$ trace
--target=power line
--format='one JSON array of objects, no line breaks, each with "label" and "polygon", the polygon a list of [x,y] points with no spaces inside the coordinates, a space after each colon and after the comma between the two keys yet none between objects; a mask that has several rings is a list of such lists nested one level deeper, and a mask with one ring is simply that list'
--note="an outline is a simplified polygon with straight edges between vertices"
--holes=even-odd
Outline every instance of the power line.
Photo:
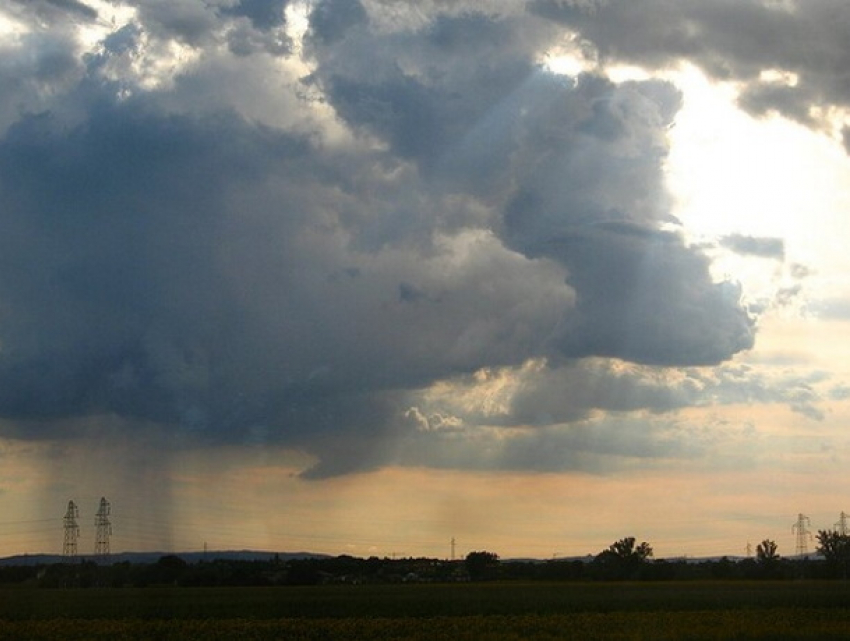
[{"label": "power line", "polygon": [[46,518],[44,519],[31,519],[27,520],[5,521],[0,521],[0,526],[13,525],[18,525],[36,523],[45,523],[50,522],[54,523],[60,519],[54,518]]}]

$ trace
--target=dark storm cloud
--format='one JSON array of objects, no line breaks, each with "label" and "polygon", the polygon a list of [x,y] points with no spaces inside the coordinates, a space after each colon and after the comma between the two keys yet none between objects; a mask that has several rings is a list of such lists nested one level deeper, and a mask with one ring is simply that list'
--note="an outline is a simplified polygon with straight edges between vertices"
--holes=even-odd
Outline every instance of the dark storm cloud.
[{"label": "dark storm cloud", "polygon": [[713,283],[707,274],[708,260],[702,255],[687,248],[678,235],[665,232],[650,232],[620,223],[575,230],[572,234],[552,241],[552,250],[569,268],[572,282],[579,293],[576,315],[561,339],[561,349],[568,355],[578,357],[595,355],[612,356],[643,363],[661,365],[687,365],[718,364],[730,354],[752,347],[754,332],[751,319],[739,305],[741,293],[735,285]]},{"label": "dark storm cloud", "polygon": [[[320,459],[311,476],[328,476],[405,460],[401,447],[411,395],[487,368],[518,368],[533,358],[557,368],[595,355],[661,366],[718,363],[753,345],[754,327],[733,284],[712,282],[707,256],[675,232],[663,175],[668,129],[681,101],[671,84],[654,81],[616,84],[592,74],[566,79],[543,71],[537,61],[563,35],[554,23],[524,16],[441,11],[397,30],[376,27],[359,3],[320,2],[313,8],[306,46],[314,70],[305,82],[319,98],[314,102],[290,95],[306,87],[278,79],[276,64],[263,34],[277,29],[285,3],[241,2],[226,10],[204,2],[140,2],[135,21],[117,30],[82,64],[43,77],[51,91],[27,92],[33,67],[11,66],[7,77],[20,79],[8,104],[27,95],[33,106],[2,130],[0,154],[0,414],[34,435],[70,417],[117,415],[129,425],[161,424],[185,442],[267,442],[302,448]],[[634,385],[632,399],[590,395],[567,420],[580,420],[594,406],[632,411],[676,406],[658,387]],[[173,77],[157,78],[142,59],[166,50],[176,41],[205,53]],[[515,419],[527,423],[535,395],[532,389],[517,399]],[[325,129],[344,127],[344,143],[330,143]],[[314,110],[311,118],[289,114]]]},{"label": "dark storm cloud", "polygon": [[[290,43],[280,32],[270,39],[269,31],[280,30],[285,24],[286,0],[241,0],[231,3],[210,3],[199,0],[150,0],[137,3],[139,22],[156,37],[165,40],[172,39],[195,48],[201,48],[213,45],[217,38],[225,37],[229,43],[231,51],[237,55],[246,55],[259,49],[280,55],[288,51]],[[232,19],[242,19],[245,26],[233,24]]]},{"label": "dark storm cloud", "polygon": [[323,45],[330,45],[340,40],[349,29],[367,24],[368,16],[358,0],[323,0],[316,3],[309,17],[310,31],[309,37],[316,40]]},{"label": "dark storm cloud", "polygon": [[721,238],[720,245],[736,253],[744,255],[748,255],[779,260],[783,260],[785,253],[785,247],[783,239],[777,238],[754,237],[738,234],[734,234]]},{"label": "dark storm cloud", "polygon": [[285,21],[285,10],[288,0],[240,0],[233,5],[222,10],[225,15],[243,16],[249,18],[255,28],[263,30],[283,25]]},{"label": "dark storm cloud", "polygon": [[150,0],[152,1],[138,3],[139,21],[157,37],[167,39],[172,38],[182,43],[197,47],[203,46],[220,26],[214,6],[198,0]]},{"label": "dark storm cloud", "polygon": [[320,64],[313,76],[341,117],[354,127],[368,131],[388,141],[400,156],[417,160],[428,169],[491,110],[518,88],[534,72],[535,43],[526,42],[518,25],[507,20],[491,19],[483,15],[441,16],[418,32],[378,34],[371,31],[360,13],[351,8],[351,21],[340,24],[330,22],[326,14],[334,8],[323,3],[313,11],[312,49]]},{"label": "dark storm cloud", "polygon": [[93,20],[97,18],[98,14],[96,10],[84,3],[73,0],[45,0],[46,2],[66,11],[77,14],[88,19]]},{"label": "dark storm cloud", "polygon": [[[811,109],[828,105],[846,105],[850,99],[850,90],[844,79],[844,71],[850,63],[850,52],[846,39],[847,26],[850,21],[850,5],[842,0],[814,0],[779,2],[756,0],[640,0],[633,2],[537,0],[531,4],[534,12],[576,30],[593,45],[602,61],[635,63],[655,68],[673,65],[683,60],[695,63],[717,79],[746,81],[741,96],[741,105],[757,114],[775,111],[805,123],[815,123],[817,119]],[[779,72],[779,79],[772,77],[764,72]],[[785,81],[782,74],[793,74]]]},{"label": "dark storm cloud", "polygon": [[[510,363],[537,352],[569,302],[569,291],[556,268],[515,256],[486,239],[465,244],[460,266],[445,274],[442,255],[454,261],[449,249],[428,248],[433,258],[392,252],[380,257],[349,252],[333,230],[338,223],[316,217],[322,199],[337,195],[333,165],[323,164],[304,140],[250,125],[231,115],[204,119],[150,113],[141,105],[104,103],[83,124],[69,131],[49,115],[28,117],[10,129],[0,148],[4,267],[0,287],[4,307],[1,412],[8,417],[52,417],[108,412],[171,423],[214,440],[240,440],[246,428],[269,424],[269,440],[330,442],[324,431],[367,438],[370,431],[351,427],[386,422],[368,394],[389,386],[414,387],[453,372],[473,370],[492,361]],[[433,297],[399,296],[400,280],[412,291],[431,289]],[[277,175],[284,179],[271,190],[263,185]],[[352,408],[375,408],[361,420]],[[331,278],[336,273],[357,273],[357,278]]]},{"label": "dark storm cloud", "polygon": [[235,4],[221,9],[221,15],[248,19],[250,25],[239,25],[230,29],[227,34],[228,45],[231,52],[238,56],[246,56],[261,51],[277,56],[289,54],[292,43],[285,34],[283,28],[286,22],[285,10],[288,0],[242,0]]},{"label": "dark storm cloud", "polygon": [[15,38],[11,37],[0,38],[0,134],[23,113],[44,111],[45,107],[45,97],[52,98],[73,90],[83,75],[84,69],[73,34],[74,22],[67,20],[67,14],[51,6],[44,17],[40,6],[35,6],[27,13],[22,6],[12,4],[12,16],[28,27],[28,31]]},{"label": "dark storm cloud", "polygon": [[[739,292],[732,286],[711,282],[707,258],[696,248],[687,247],[678,235],[657,231],[659,224],[671,222],[661,166],[666,148],[663,133],[678,108],[679,95],[669,84],[656,82],[615,84],[596,76],[582,76],[574,82],[536,71],[530,58],[522,56],[524,42],[505,21],[477,27],[483,16],[442,18],[418,37],[407,36],[409,47],[428,52],[442,42],[465,48],[462,69],[438,75],[409,74],[396,64],[367,75],[334,52],[322,58],[314,77],[327,90],[330,102],[347,121],[385,139],[401,156],[418,160],[424,170],[456,187],[499,195],[493,177],[510,176],[512,189],[503,191],[503,218],[496,227],[507,244],[528,256],[553,258],[569,270],[568,283],[578,291],[578,308],[559,343],[562,354],[569,356],[607,355],[653,364],[715,364],[753,345],[753,323],[739,305]],[[489,46],[475,46],[477,35],[461,43],[455,32],[503,32],[492,40],[507,44],[500,55],[514,59],[513,65],[502,65],[495,76],[490,75]],[[478,175],[476,151],[465,148],[483,143],[476,129],[487,119],[495,120],[487,129],[488,173]],[[391,50],[399,45],[390,37],[379,50]],[[362,33],[352,34],[349,46],[359,47]],[[489,80],[487,91],[476,90],[483,77]]]},{"label": "dark storm cloud", "polygon": [[[532,116],[524,133],[533,144],[513,174],[519,177],[519,188],[508,204],[503,226],[506,241],[527,255],[551,257],[564,265],[577,292],[577,312],[568,320],[559,346],[562,353],[572,357],[606,355],[649,364],[689,365],[717,363],[753,344],[753,323],[739,305],[740,292],[732,284],[713,283],[708,272],[708,260],[698,248],[687,246],[679,234],[659,230],[660,224],[672,222],[660,167],[665,148],[660,132],[668,125],[678,103],[678,94],[666,83],[627,83],[618,87],[600,78],[584,76],[571,88],[558,90],[559,101],[542,99],[526,108]],[[572,100],[574,109],[563,109]]]},{"label": "dark storm cloud", "polygon": [[[189,405],[203,401],[210,381],[193,379],[194,371],[208,369],[217,334],[231,322],[214,264],[224,217],[219,202],[225,195],[219,182],[208,182],[212,176],[227,175],[232,183],[250,179],[261,164],[289,154],[301,144],[276,135],[259,136],[226,116],[204,124],[182,117],[162,118],[104,105],[83,125],[68,133],[48,115],[26,118],[10,129],[0,148],[5,233],[3,240],[4,266],[0,296],[9,315],[3,322],[3,373],[10,383],[0,400],[4,415],[83,413],[103,405],[120,413],[140,412],[162,419],[173,418],[168,396],[177,393]],[[222,153],[227,145],[239,145],[239,152]]]},{"label": "dark storm cloud", "polygon": [[92,21],[97,19],[98,15],[97,11],[90,6],[77,0],[13,0],[16,4],[25,5],[27,15],[35,15],[43,19],[57,19],[73,17],[87,21]]}]

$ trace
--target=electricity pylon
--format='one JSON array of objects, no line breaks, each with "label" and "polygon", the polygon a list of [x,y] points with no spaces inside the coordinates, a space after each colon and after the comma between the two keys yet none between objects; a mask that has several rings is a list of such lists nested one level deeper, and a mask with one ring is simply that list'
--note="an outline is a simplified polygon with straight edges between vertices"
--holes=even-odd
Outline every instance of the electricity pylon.
[{"label": "electricity pylon", "polygon": [[73,500],[70,499],[64,519],[64,532],[63,557],[70,559],[76,558],[78,551],[79,526],[76,519],[79,518],[79,512],[77,507]]},{"label": "electricity pylon", "polygon": [[810,523],[809,517],[806,516],[800,513],[795,524],[792,527],[792,532],[796,531],[796,556],[803,556],[808,554],[808,540],[812,538],[811,532],[809,531]]},{"label": "electricity pylon", "polygon": [[95,556],[104,557],[109,555],[110,551],[110,542],[109,538],[112,533],[111,523],[109,519],[110,509],[110,504],[103,496],[100,500],[99,507],[95,517],[96,534],[95,541],[95,548],[94,552]]},{"label": "electricity pylon", "polygon": [[835,525],[837,533],[843,536],[850,534],[850,527],[848,527],[848,515],[842,511],[840,515],[840,519]]}]

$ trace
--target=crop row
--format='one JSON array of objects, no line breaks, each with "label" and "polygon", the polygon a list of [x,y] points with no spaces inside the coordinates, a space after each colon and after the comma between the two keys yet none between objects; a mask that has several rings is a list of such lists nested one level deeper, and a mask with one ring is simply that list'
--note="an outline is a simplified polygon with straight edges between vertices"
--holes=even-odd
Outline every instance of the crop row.
[{"label": "crop row", "polygon": [[58,589],[0,588],[0,621],[70,619],[125,620],[278,619],[419,618],[489,616],[561,615],[616,612],[678,612],[782,609],[844,609],[850,607],[850,582],[822,581],[800,581],[754,582],[727,581],[723,582],[595,583],[497,583],[325,586],[274,588],[188,588],[166,587],[135,589]]},{"label": "crop row", "polygon": [[68,640],[183,640],[202,639],[206,641],[241,639],[250,640],[281,639],[289,641],[317,641],[331,638],[378,641],[384,639],[475,641],[513,641],[521,639],[579,639],[591,641],[637,641],[745,639],[829,640],[846,639],[850,628],[850,610],[781,608],[768,610],[728,610],[724,611],[580,613],[567,615],[473,616],[420,618],[273,619],[269,620],[232,619],[154,620],[84,620],[60,619],[37,621],[0,621],[0,640],[35,641],[61,638]]}]

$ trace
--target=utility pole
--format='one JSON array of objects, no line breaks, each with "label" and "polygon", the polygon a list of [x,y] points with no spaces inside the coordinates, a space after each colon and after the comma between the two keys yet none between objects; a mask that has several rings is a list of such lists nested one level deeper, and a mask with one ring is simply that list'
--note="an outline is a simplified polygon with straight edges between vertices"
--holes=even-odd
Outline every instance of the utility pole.
[{"label": "utility pole", "polygon": [[64,519],[64,532],[63,557],[69,560],[73,560],[77,557],[78,551],[78,541],[80,529],[76,519],[79,518],[79,512],[77,507],[73,500],[70,499]]},{"label": "utility pole", "polygon": [[800,513],[795,524],[792,527],[792,532],[796,531],[796,556],[804,556],[808,554],[808,548],[807,544],[808,540],[812,538],[811,532],[809,531],[810,523],[809,517],[806,516]]},{"label": "utility pole", "polygon": [[842,511],[840,515],[840,519],[835,525],[837,533],[843,536],[847,536],[850,532],[850,527],[848,527],[848,515]]},{"label": "utility pole", "polygon": [[110,537],[112,533],[111,523],[109,519],[110,511],[110,504],[103,496],[100,500],[99,507],[95,517],[96,534],[94,555],[97,557],[107,557],[110,553]]},{"label": "utility pole", "polygon": [[454,537],[452,537],[451,542],[451,561],[455,561],[456,556],[455,551],[456,553],[456,541]]}]

